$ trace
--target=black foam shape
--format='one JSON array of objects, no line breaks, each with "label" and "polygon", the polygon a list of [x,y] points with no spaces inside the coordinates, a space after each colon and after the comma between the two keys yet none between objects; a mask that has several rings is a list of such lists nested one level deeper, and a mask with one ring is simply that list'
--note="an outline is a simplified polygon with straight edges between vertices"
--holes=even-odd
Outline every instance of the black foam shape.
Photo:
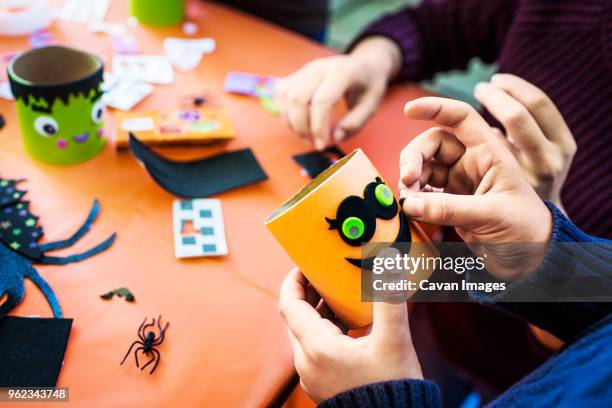
[{"label": "black foam shape", "polygon": [[343,157],[344,153],[336,146],[332,146],[322,151],[315,151],[293,156],[293,158],[308,174],[311,179],[316,177],[336,161]]},{"label": "black foam shape", "polygon": [[0,319],[0,387],[55,387],[62,365],[72,324],[72,319],[45,318],[30,318],[7,316]]},{"label": "black foam shape", "polygon": [[171,193],[184,198],[202,198],[246,185],[266,180],[268,177],[255,157],[251,149],[245,149],[223,153],[210,157],[188,161],[173,161],[163,157],[156,153],[137,139],[134,135],[130,133],[129,144],[132,153],[144,166],[154,180],[163,188]]}]

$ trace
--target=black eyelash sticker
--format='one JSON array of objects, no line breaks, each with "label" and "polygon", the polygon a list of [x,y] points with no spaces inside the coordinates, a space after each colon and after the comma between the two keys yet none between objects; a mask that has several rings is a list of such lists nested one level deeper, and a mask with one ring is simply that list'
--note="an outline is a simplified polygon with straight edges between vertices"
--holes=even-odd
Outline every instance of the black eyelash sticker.
[{"label": "black eyelash sticker", "polygon": [[328,230],[336,230],[339,228],[338,225],[338,221],[335,219],[331,219],[327,217],[325,217],[325,220],[328,222],[329,226]]}]

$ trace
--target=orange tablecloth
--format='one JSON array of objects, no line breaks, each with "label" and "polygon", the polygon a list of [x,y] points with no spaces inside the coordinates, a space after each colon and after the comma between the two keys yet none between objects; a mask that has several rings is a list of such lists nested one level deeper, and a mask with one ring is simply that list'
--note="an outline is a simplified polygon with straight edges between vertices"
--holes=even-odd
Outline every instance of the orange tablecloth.
[{"label": "orange tablecloth", "polygon": [[[270,178],[266,182],[221,194],[229,252],[228,257],[177,260],[173,252],[171,205],[174,198],[158,186],[128,153],[116,153],[109,145],[100,156],[84,164],[66,167],[48,165],[34,161],[24,152],[12,101],[0,100],[0,111],[8,122],[0,134],[0,174],[6,178],[27,178],[23,185],[49,241],[69,236],[83,221],[94,197],[101,201],[102,213],[88,236],[68,253],[85,249],[116,231],[119,237],[111,249],[84,262],[63,266],[38,267],[40,272],[56,291],[65,316],[75,319],[58,385],[70,388],[70,406],[102,407],[139,406],[262,406],[272,401],[292,374],[291,349],[276,306],[280,281],[293,264],[262,225],[266,216],[307,182],[290,156],[312,149],[290,132],[280,117],[271,116],[253,99],[223,94],[222,81],[229,70],[285,76],[311,59],[332,54],[328,49],[264,22],[210,3],[203,3],[197,37],[211,36],[217,40],[217,51],[205,57],[197,70],[187,73],[175,72],[175,84],[160,87],[135,109],[172,109],[194,93],[205,92],[228,111],[239,136],[225,148],[251,147]],[[397,164],[401,148],[426,126],[403,119],[402,108],[405,101],[426,94],[416,86],[406,85],[392,89],[383,105],[359,136],[340,147],[346,151],[361,146],[393,187],[397,182]],[[170,323],[165,342],[160,346],[161,362],[153,376],[142,372],[132,364],[118,365],[136,335],[142,318],[160,315]],[[57,42],[101,53],[106,59],[107,70],[114,52],[108,36],[91,33],[84,24],[56,22],[50,27]],[[128,30],[138,38],[142,54],[162,54],[161,41],[168,35],[184,37],[179,27],[159,30],[140,26]],[[51,316],[42,294],[28,280],[25,299],[12,314]],[[130,287],[138,302],[130,304],[118,299],[103,302],[98,295],[121,286]],[[106,21],[126,22],[127,1],[113,1]],[[27,48],[27,38],[0,38],[0,53]],[[208,150],[194,149],[164,149],[164,153],[176,157],[198,157]]]}]

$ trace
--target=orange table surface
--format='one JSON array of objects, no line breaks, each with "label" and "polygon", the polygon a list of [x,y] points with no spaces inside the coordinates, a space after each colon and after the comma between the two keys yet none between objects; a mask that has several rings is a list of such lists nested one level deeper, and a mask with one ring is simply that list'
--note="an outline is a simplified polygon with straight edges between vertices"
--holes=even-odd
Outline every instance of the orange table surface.
[{"label": "orange table surface", "polygon": [[[289,131],[282,118],[267,114],[256,100],[223,93],[223,79],[229,70],[281,76],[292,72],[308,61],[334,53],[324,47],[255,18],[209,3],[199,3],[198,32],[194,37],[213,37],[218,41],[215,53],[205,56],[196,71],[175,73],[175,83],[161,86],[133,110],[173,109],[192,95],[204,92],[227,111],[237,130],[237,138],[224,148],[230,150],[251,147],[270,180],[215,196],[222,200],[229,253],[228,257],[181,260],[174,258],[172,227],[172,196],[158,186],[128,152],[117,153],[110,145],[95,159],[75,166],[54,166],[34,161],[24,152],[13,102],[0,99],[0,111],[8,122],[0,132],[0,174],[4,178],[26,178],[21,187],[28,190],[27,197],[45,230],[45,242],[67,237],[82,224],[94,198],[100,199],[102,209],[98,220],[83,241],[58,255],[83,251],[115,231],[119,237],[110,249],[83,262],[61,266],[36,267],[57,293],[65,317],[75,319],[58,385],[70,388],[70,406],[102,407],[139,406],[264,406],[274,399],[293,372],[291,347],[277,309],[277,296],[282,278],[293,264],[263,225],[266,216],[307,182],[290,156],[313,149]],[[397,185],[399,153],[408,141],[426,128],[426,124],[408,121],[401,115],[404,102],[427,93],[412,84],[393,87],[382,106],[359,135],[340,147],[346,152],[361,146],[393,188]],[[118,364],[135,338],[142,318],[160,315],[170,323],[165,342],[159,346],[161,361],[153,376],[136,369],[131,358],[122,367]],[[55,21],[50,28],[57,42],[103,54],[108,70],[114,52],[109,36],[91,33],[85,25]],[[168,35],[186,37],[178,27],[160,29],[140,26],[127,30],[138,39],[142,54],[162,54],[162,40]],[[40,291],[27,280],[25,299],[11,314],[50,316],[50,310]],[[194,158],[221,148],[163,148],[163,153],[176,158]],[[118,298],[104,302],[98,296],[123,285],[131,289],[137,299],[133,305]],[[0,37],[0,53],[28,48],[27,37]],[[106,21],[127,22],[127,1],[113,1]],[[106,133],[110,133],[112,120],[107,120]]]}]

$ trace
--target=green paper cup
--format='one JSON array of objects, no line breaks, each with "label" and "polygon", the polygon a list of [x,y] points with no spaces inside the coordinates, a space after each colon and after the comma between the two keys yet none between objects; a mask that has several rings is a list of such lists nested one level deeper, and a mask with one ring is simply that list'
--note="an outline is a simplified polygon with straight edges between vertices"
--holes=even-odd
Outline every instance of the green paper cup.
[{"label": "green paper cup", "polygon": [[25,149],[34,159],[53,164],[72,164],[87,160],[95,156],[103,149],[105,142],[103,131],[104,106],[102,102],[101,84],[103,77],[103,65],[100,59],[92,54],[75,49],[57,46],[52,46],[34,49],[20,54],[9,63],[8,73],[11,89],[15,98]]},{"label": "green paper cup", "polygon": [[160,26],[168,26],[175,25],[181,22],[183,18],[185,9],[185,4],[184,0],[130,0],[130,12],[139,22],[147,25]]}]

